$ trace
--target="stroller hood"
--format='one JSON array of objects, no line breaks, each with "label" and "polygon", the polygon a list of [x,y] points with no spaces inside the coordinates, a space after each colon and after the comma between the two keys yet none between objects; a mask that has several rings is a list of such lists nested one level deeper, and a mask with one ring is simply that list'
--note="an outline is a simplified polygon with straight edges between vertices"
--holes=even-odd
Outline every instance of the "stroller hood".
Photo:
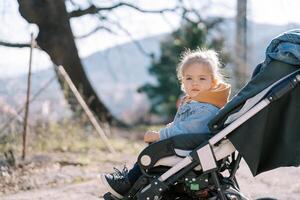
[{"label": "stroller hood", "polygon": [[[271,104],[259,112],[231,133],[228,137],[235,147],[243,157],[247,163],[253,175],[279,167],[286,166],[300,166],[300,124],[298,120],[300,108],[300,86],[298,85],[294,90]],[[300,69],[300,60],[295,59],[298,55],[293,54],[300,54],[300,39],[299,31],[292,31],[283,34],[273,40],[267,49],[265,62],[259,64],[255,70],[252,78],[240,91],[218,114],[210,123],[210,128],[213,133],[217,133],[225,127],[225,122],[229,116],[239,111],[243,106],[246,101],[274,83],[280,79]],[[277,58],[272,51],[280,53],[280,48],[288,43],[293,47],[291,52],[285,49],[286,55],[290,56],[294,59],[280,55]],[[294,63],[287,62],[292,59]],[[294,51],[296,46],[299,51]]]}]

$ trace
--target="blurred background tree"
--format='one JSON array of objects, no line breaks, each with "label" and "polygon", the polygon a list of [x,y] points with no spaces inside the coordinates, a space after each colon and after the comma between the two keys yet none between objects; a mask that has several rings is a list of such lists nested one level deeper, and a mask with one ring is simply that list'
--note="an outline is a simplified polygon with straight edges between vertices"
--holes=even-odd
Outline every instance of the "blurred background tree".
[{"label": "blurred background tree", "polygon": [[206,20],[205,21],[201,19],[193,21],[183,17],[181,29],[180,27],[161,43],[161,54],[159,58],[152,57],[152,64],[149,69],[149,73],[157,79],[155,84],[148,83],[139,88],[139,92],[145,92],[151,101],[151,113],[159,115],[166,121],[170,121],[174,116],[177,110],[176,103],[182,93],[180,88],[180,84],[177,79],[176,68],[180,60],[180,55],[188,49],[193,50],[200,48],[211,48],[217,51],[220,55],[221,61],[223,67],[229,60],[229,55],[224,50],[224,39],[218,28],[222,21],[222,18],[217,18]]}]

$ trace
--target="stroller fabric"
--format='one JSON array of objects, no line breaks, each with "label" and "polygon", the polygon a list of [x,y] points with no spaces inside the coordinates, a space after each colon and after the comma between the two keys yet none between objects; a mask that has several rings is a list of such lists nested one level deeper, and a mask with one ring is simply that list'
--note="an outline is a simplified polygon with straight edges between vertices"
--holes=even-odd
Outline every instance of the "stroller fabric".
[{"label": "stroller fabric", "polygon": [[[300,86],[297,86],[294,90],[280,99],[272,103],[267,107],[262,110],[234,131],[229,136],[230,140],[245,159],[251,170],[254,175],[283,166],[299,166],[300,162],[300,136],[299,132],[300,128],[300,124],[297,120],[300,109]],[[246,101],[274,83],[280,79],[300,69],[300,30],[292,30],[281,35],[274,39],[267,48],[265,61],[257,66],[249,83],[225,106],[211,122],[209,126],[213,133],[217,133],[225,127],[224,123],[230,115],[238,112],[243,106]]]}]

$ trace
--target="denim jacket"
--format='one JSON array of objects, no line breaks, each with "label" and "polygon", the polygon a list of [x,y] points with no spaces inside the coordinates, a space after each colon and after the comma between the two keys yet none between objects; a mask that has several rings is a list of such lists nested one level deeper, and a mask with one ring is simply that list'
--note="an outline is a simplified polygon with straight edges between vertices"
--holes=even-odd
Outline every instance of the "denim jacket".
[{"label": "denim jacket", "polygon": [[267,48],[266,53],[266,58],[263,65],[267,65],[272,59],[277,60],[290,64],[295,65],[299,65],[300,63],[300,29],[296,29],[288,31],[287,31],[273,39]]},{"label": "denim jacket", "polygon": [[213,105],[207,103],[203,103],[196,101],[191,101],[191,102],[183,104],[178,110],[172,123],[163,128],[159,131],[160,135],[160,140],[166,139],[176,135],[188,133],[202,134],[210,132],[208,126],[209,121],[214,117],[219,110],[219,108]]},{"label": "denim jacket", "polygon": [[283,33],[278,36],[271,41],[267,48],[265,52],[266,56],[265,60],[256,67],[252,75],[252,79],[255,76],[267,66],[271,61],[275,60],[283,62],[288,64],[295,65],[300,65],[300,29],[295,29]]}]

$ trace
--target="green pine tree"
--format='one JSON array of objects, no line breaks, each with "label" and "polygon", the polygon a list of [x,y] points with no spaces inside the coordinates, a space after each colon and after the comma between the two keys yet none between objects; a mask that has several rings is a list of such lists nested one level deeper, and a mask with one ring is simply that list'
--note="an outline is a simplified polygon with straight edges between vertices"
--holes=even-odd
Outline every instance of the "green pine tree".
[{"label": "green pine tree", "polygon": [[213,37],[212,34],[218,35],[216,28],[221,19],[216,19],[206,23],[201,23],[189,21],[185,21],[179,29],[175,31],[165,40],[161,44],[161,56],[157,59],[153,58],[152,63],[149,69],[149,73],[155,77],[158,83],[153,84],[146,84],[139,89],[139,92],[145,92],[151,101],[151,112],[159,115],[166,119],[166,121],[172,119],[177,110],[176,103],[182,92],[180,88],[180,84],[177,79],[176,68],[180,60],[180,55],[188,49],[193,50],[200,48],[212,48],[221,54],[221,59],[223,63],[228,60],[228,56],[224,55],[222,50],[224,41],[222,37]]}]

